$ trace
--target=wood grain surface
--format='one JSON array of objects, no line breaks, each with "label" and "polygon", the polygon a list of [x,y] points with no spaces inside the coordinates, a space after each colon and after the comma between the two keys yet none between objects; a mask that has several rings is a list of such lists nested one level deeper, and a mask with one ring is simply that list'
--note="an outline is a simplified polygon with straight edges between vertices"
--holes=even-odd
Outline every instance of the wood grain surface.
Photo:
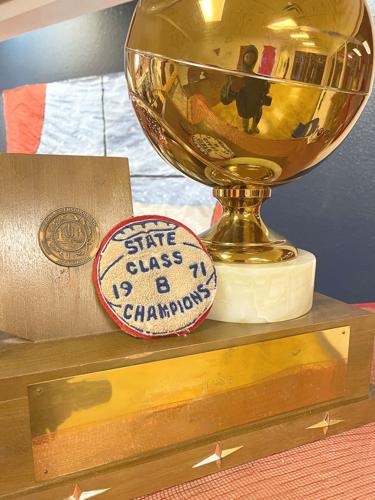
[{"label": "wood grain surface", "polygon": [[125,158],[80,157],[35,155],[1,154],[0,159],[0,267],[1,278],[0,299],[0,330],[31,340],[42,340],[102,333],[116,328],[100,306],[96,296],[92,279],[92,262],[76,268],[61,267],[47,259],[39,247],[38,232],[42,221],[54,210],[65,207],[76,207],[92,215],[99,226],[101,238],[118,222],[132,215],[132,208],[128,164]]},{"label": "wood grain surface", "polygon": [[[226,470],[254,460],[303,445],[326,439],[338,434],[374,421],[375,415],[375,400],[365,400],[345,405],[331,405],[273,421],[266,425],[253,426],[223,434],[215,439],[208,439],[203,442],[191,444],[187,446],[177,443],[175,447],[163,452],[124,464],[116,464],[109,468],[97,469],[84,475],[67,477],[60,480],[47,483],[36,483],[25,486],[30,470],[24,475],[19,475],[19,480],[7,486],[12,488],[6,493],[0,494],[0,499],[9,500],[17,499],[34,500],[63,500],[72,495],[75,485],[79,484],[80,488],[84,491],[108,489],[104,494],[97,497],[106,500],[127,500],[168,487],[203,477],[221,470]],[[241,448],[218,463],[214,462],[203,467],[193,468],[194,465],[215,452],[219,439],[222,449]],[[341,422],[329,428],[326,437],[322,429],[311,429],[307,428],[322,420],[329,410],[331,418]],[[202,498],[209,500],[216,498],[226,498],[222,495],[216,496],[212,493],[205,496],[194,496],[190,498]],[[279,498],[294,500],[301,497],[274,496],[270,495],[262,499]],[[157,496],[160,500],[164,498],[182,498],[173,491],[173,496]],[[346,457],[351,460],[350,449],[345,449]],[[243,499],[255,498],[244,494]],[[229,498],[242,498],[240,494]],[[303,463],[297,462],[300,468],[304,467]],[[312,496],[311,499],[318,500],[319,496]],[[334,475],[334,463],[330,469]]]}]

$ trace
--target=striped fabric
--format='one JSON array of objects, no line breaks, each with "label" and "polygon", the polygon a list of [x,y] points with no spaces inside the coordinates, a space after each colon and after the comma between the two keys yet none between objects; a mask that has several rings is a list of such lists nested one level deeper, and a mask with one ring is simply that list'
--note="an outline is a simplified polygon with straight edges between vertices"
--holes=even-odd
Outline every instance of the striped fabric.
[{"label": "striped fabric", "polygon": [[210,189],[181,175],[160,158],[145,138],[133,111],[127,92],[125,78],[121,72],[100,77],[91,77],[39,85],[31,85],[4,91],[3,96],[8,152],[72,155],[113,156],[129,157],[134,204],[136,215],[151,214],[165,215],[181,221],[197,232],[209,227],[214,204]]}]

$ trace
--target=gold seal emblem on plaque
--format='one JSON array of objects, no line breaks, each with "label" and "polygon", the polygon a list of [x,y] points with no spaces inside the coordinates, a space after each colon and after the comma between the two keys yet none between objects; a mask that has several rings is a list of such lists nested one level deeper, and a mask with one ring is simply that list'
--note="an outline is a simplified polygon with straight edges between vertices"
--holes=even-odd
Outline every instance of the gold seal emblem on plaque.
[{"label": "gold seal emblem on plaque", "polygon": [[56,210],[49,214],[43,221],[40,227],[38,237],[40,247],[47,258],[58,265],[68,267],[76,267],[84,264],[93,259],[99,247],[100,241],[100,233],[99,228],[95,220],[91,215],[80,209],[69,207],[65,207]]}]

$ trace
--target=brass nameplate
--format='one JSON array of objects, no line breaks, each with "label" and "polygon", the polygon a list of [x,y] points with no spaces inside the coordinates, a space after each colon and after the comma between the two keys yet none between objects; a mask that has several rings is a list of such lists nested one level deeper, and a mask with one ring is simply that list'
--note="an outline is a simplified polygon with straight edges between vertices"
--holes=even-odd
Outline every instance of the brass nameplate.
[{"label": "brass nameplate", "polygon": [[37,480],[46,480],[117,461],[135,457],[179,443],[200,438],[223,430],[294,410],[342,397],[345,393],[350,331],[349,326],[176,358],[136,365],[46,382],[29,386],[29,399],[33,453]]}]

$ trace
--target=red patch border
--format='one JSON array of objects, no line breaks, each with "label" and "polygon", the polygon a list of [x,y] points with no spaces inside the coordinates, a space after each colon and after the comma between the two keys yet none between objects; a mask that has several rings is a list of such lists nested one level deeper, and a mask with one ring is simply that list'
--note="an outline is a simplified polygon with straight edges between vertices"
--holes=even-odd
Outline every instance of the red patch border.
[{"label": "red patch border", "polygon": [[211,258],[199,237],[189,228],[182,223],[168,217],[156,215],[145,215],[143,216],[136,216],[122,221],[112,228],[105,236],[95,257],[93,264],[93,279],[97,295],[101,304],[110,317],[120,328],[122,330],[134,337],[149,340],[154,340],[162,338],[186,336],[202,324],[207,318],[213,304],[199,317],[195,323],[188,328],[174,333],[163,335],[157,335],[153,336],[145,335],[133,329],[117,318],[105,300],[99,285],[98,272],[99,259],[103,249],[114,233],[126,225],[137,222],[155,219],[176,224],[189,232],[196,240],[205,253]]}]

